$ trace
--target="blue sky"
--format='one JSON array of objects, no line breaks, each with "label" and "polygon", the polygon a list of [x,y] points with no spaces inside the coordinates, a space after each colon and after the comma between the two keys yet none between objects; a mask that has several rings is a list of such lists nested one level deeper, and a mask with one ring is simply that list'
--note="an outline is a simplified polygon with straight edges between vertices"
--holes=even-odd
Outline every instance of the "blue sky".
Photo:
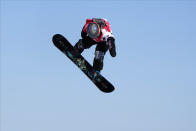
[{"label": "blue sky", "polygon": [[[190,1],[169,1],[165,2],[161,1],[102,1],[96,2],[82,1],[9,1],[3,0],[1,4],[0,24],[1,62],[1,131],[52,131],[56,130],[61,131],[115,131],[124,130],[128,131],[132,130],[137,131],[196,131],[196,111],[196,47],[196,2]],[[100,92],[88,78],[68,59],[58,50],[53,45],[51,39],[54,34],[58,33],[62,34],[74,45],[80,37],[80,32],[86,18],[91,18],[94,17],[99,17],[108,19],[116,39],[117,53],[117,58],[111,58],[108,52],[105,57],[103,74],[109,81],[113,83],[116,89],[113,93],[107,94]],[[91,63],[93,62],[95,46],[90,49],[85,51],[82,55]]]}]

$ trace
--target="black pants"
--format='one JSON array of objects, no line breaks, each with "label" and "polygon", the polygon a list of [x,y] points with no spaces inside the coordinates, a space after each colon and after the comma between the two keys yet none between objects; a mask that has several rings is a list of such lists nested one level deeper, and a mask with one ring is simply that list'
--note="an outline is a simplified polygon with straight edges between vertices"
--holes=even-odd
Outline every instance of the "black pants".
[{"label": "black pants", "polygon": [[79,54],[81,54],[82,53],[84,49],[88,49],[89,48],[93,45],[97,45],[95,51],[95,55],[94,59],[93,66],[95,69],[96,70],[101,71],[103,68],[103,64],[104,56],[107,51],[109,48],[107,44],[105,43],[107,42],[96,42],[91,39],[92,38],[87,37],[86,38],[80,39],[76,44],[74,47],[74,50]]}]

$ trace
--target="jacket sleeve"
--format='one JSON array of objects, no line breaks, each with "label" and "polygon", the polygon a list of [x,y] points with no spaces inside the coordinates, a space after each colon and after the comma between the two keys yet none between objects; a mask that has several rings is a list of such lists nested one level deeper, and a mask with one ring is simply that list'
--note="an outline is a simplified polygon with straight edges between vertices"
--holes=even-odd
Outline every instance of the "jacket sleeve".
[{"label": "jacket sleeve", "polygon": [[87,37],[87,32],[84,31],[84,29],[85,25],[82,29],[81,34],[81,36],[83,39]]},{"label": "jacket sleeve", "polygon": [[116,56],[116,50],[115,41],[114,37],[109,37],[107,40],[108,45],[109,47],[109,51],[111,56],[114,57]]}]

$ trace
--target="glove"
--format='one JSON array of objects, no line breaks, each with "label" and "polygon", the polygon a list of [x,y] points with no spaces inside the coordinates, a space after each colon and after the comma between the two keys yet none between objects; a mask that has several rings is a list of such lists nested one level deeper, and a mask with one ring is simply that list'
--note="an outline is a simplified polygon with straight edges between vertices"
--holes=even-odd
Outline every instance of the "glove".
[{"label": "glove", "polygon": [[115,43],[115,39],[113,37],[109,37],[107,40],[107,42],[109,46],[109,51],[111,56],[114,57],[116,56],[116,50]]}]

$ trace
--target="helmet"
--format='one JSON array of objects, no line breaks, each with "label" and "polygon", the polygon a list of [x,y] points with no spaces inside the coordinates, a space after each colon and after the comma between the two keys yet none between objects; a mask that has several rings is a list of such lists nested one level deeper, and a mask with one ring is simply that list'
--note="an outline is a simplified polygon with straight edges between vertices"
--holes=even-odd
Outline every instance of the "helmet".
[{"label": "helmet", "polygon": [[93,39],[95,39],[99,37],[100,35],[100,28],[98,24],[94,22],[92,22],[88,24],[87,29],[87,33],[89,36],[90,37]]}]

